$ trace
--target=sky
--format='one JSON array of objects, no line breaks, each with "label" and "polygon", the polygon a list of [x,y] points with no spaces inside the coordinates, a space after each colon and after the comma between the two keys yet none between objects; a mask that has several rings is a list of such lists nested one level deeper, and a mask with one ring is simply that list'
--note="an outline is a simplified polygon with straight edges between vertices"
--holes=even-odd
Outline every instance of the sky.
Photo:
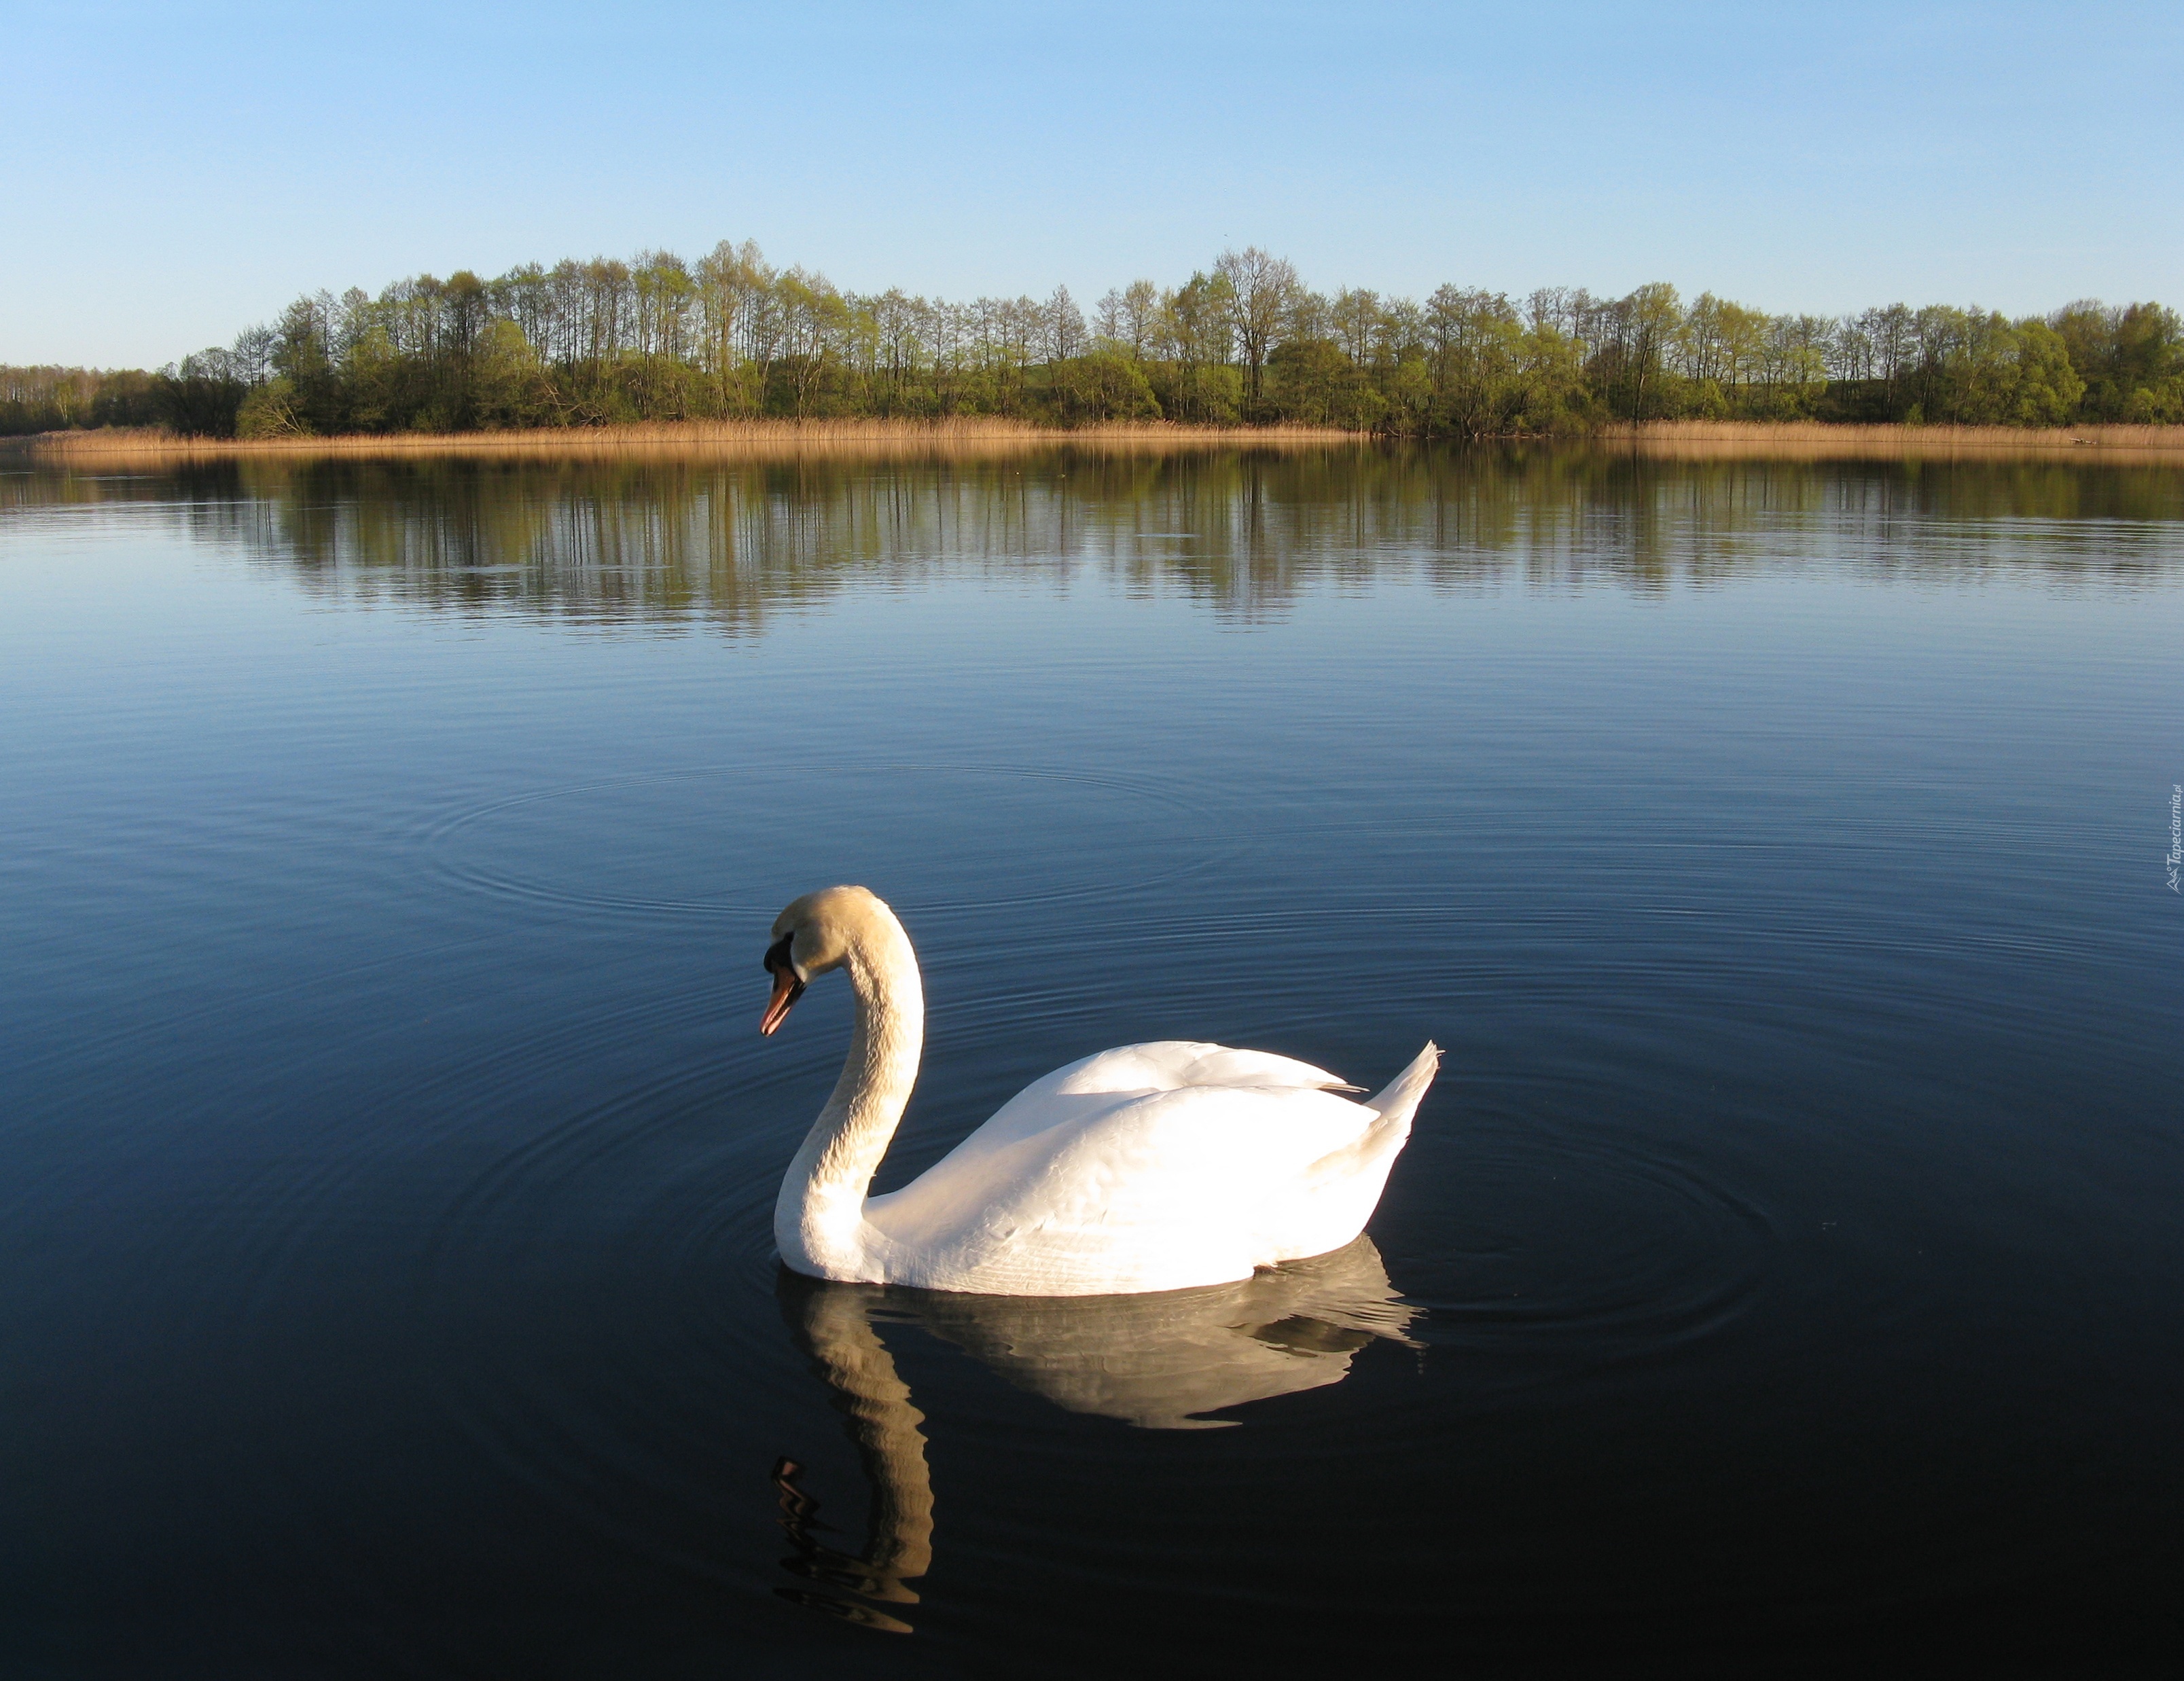
[{"label": "sky", "polygon": [[1226,249],[1255,243],[1292,259],[1308,282],[1421,295],[1446,281],[1512,292],[1562,284],[1616,294],[1654,280],[1770,309],[1836,313],[1902,299],[2041,313],[2081,297],[2184,302],[2184,5],[1864,4],[1255,3],[604,4],[148,4],[0,0],[8,70],[0,128],[0,362],[154,366],[232,337],[306,292],[660,248],[695,259],[725,237],[859,291],[1043,296],[1066,283],[1082,304],[1140,276],[1175,285]]}]

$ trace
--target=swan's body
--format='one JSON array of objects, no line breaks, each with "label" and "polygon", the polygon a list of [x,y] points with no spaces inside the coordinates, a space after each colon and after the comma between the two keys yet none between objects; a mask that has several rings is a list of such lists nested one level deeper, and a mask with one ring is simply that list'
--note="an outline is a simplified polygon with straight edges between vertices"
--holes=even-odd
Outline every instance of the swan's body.
[{"label": "swan's body", "polygon": [[763,1031],[772,1032],[813,975],[837,966],[848,973],[856,1000],[856,1024],[840,1080],[784,1177],[774,1216],[777,1245],[792,1270],[827,1279],[1012,1296],[1145,1293],[1240,1281],[1261,1267],[1339,1250],[1362,1231],[1439,1062],[1431,1044],[1384,1092],[1362,1105],[1339,1095],[1336,1077],[1290,1058],[1201,1043],[1161,1042],[1106,1050],[1037,1080],[908,1187],[878,1198],[866,1191],[908,1101],[922,1052],[923,995],[914,951],[893,911],[862,888],[836,888],[799,899],[777,919],[767,964],[777,981]]}]

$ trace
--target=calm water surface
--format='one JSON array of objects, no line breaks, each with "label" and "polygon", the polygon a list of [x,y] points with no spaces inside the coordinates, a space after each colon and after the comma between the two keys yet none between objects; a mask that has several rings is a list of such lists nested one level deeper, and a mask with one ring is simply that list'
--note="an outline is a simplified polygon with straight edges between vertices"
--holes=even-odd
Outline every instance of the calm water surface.
[{"label": "calm water surface", "polygon": [[[2184,901],[2166,885],[2172,787],[2184,781],[2184,475],[2092,466],[1739,464],[1352,454],[815,466],[365,465],[0,476],[0,1667],[27,1677],[548,1677],[1308,1673],[1365,1661],[1475,1675],[1702,1673],[2164,1672],[2184,1639]],[[846,989],[817,986],[778,1040],[757,1038],[766,924],[790,896],[841,879],[890,899],[922,950],[933,1019],[924,1079],[878,1188],[902,1183],[1032,1077],[1107,1044],[1181,1036],[1266,1046],[1376,1086],[1432,1036],[1449,1054],[1365,1244],[1234,1289],[1056,1305],[813,1285],[783,1276],[770,1252],[774,1188],[843,1052]]]}]

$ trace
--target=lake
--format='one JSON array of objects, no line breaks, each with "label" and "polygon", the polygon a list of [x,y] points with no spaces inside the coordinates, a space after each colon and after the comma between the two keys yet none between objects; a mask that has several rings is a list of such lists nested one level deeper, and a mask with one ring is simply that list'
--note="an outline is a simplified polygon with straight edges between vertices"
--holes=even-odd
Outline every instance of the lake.
[{"label": "lake", "polygon": [[[10,1673],[45,1678],[1310,1673],[1361,1662],[1468,1675],[2165,1672],[2184,1634],[2184,900],[2170,886],[2173,788],[2184,782],[2184,470],[2059,462],[1653,462],[1610,451],[1373,449],[1133,456],[1053,450],[982,461],[245,463],[163,472],[0,465],[0,1313],[6,1339],[0,1628]],[[1376,1088],[1433,1038],[1447,1055],[1364,1242],[1331,1258],[1206,1293],[1047,1303],[808,1283],[772,1256],[774,1192],[844,1054],[848,989],[822,981],[777,1038],[758,1037],[768,924],[792,896],[847,880],[886,897],[921,949],[931,1015],[923,1077],[877,1188],[902,1184],[1034,1077],[1106,1045],[1187,1037],[1277,1049]]]}]

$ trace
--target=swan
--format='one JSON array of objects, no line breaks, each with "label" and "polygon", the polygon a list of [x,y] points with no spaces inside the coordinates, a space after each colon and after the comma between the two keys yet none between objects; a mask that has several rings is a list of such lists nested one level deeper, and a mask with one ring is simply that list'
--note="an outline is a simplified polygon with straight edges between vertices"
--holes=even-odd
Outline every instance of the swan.
[{"label": "swan", "polygon": [[1362,1105],[1338,1094],[1358,1091],[1320,1068],[1268,1053],[1179,1040],[1123,1046],[1073,1062],[1032,1083],[907,1187],[870,1197],[869,1183],[900,1122],[918,1071],[923,1032],[922,981],[908,935],[889,906],[865,888],[840,885],[796,899],[777,918],[764,961],[773,983],[760,1032],[773,1035],[813,978],[837,968],[849,975],[856,1019],[840,1078],[784,1175],[773,1218],[778,1254],[792,1271],[825,1279],[983,1294],[1056,1296],[1140,1294],[1244,1281],[1258,1269],[1340,1250],[1363,1230],[1439,1062],[1432,1043],[1379,1094]]}]

